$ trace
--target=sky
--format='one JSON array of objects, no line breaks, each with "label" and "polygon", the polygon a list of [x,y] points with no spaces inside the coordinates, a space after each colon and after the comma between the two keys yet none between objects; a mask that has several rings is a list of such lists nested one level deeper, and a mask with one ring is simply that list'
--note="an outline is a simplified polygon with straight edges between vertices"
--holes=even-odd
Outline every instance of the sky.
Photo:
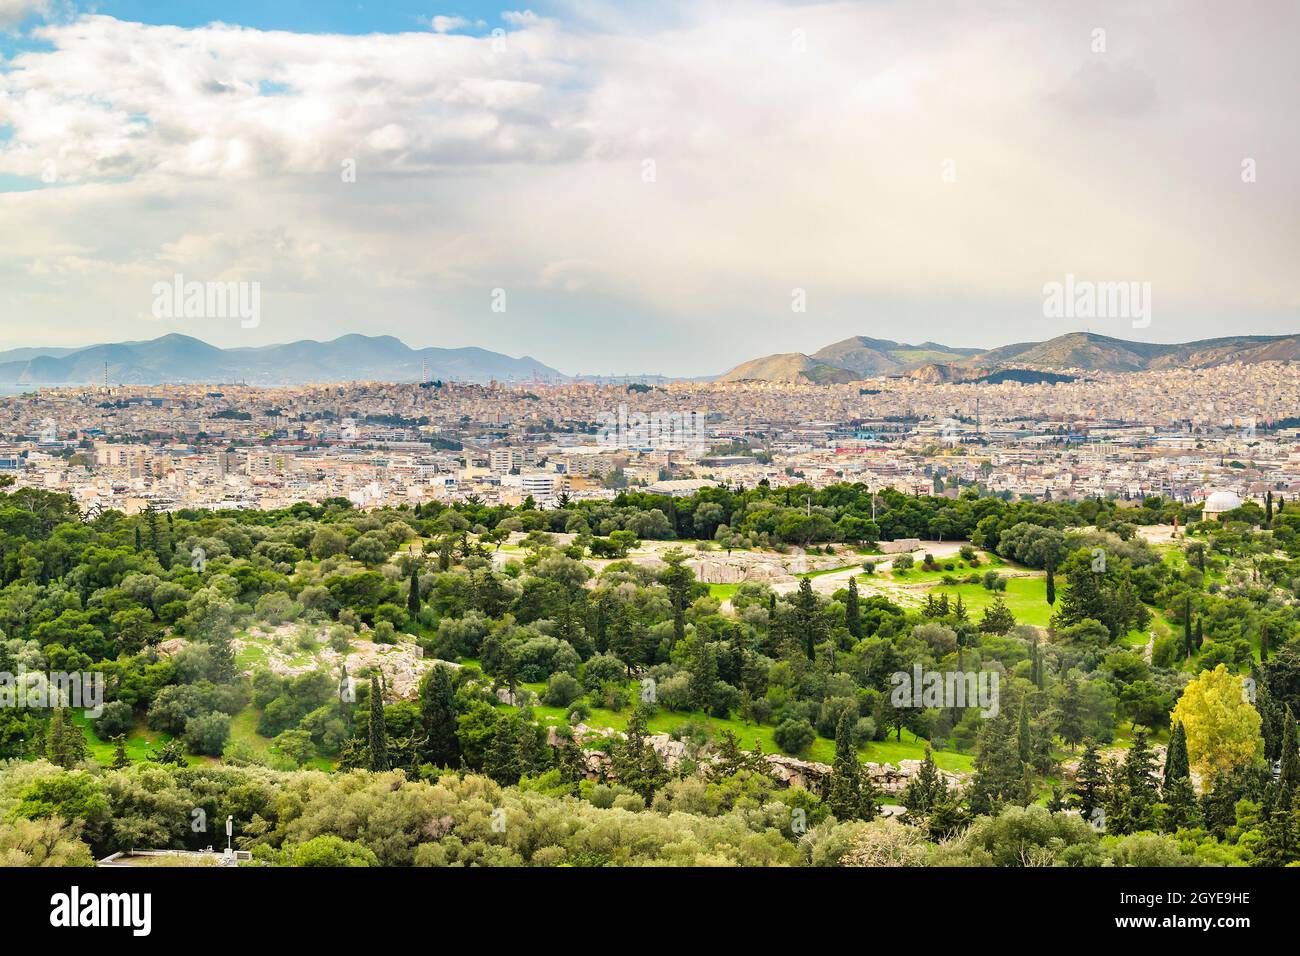
[{"label": "sky", "polygon": [[[851,335],[982,348],[1085,330],[1121,338],[1173,342],[1230,335],[1300,333],[1300,86],[1293,48],[1300,12],[1295,0],[1259,0],[1238,11],[1210,0],[1080,4],[1066,0],[779,2],[775,0],[547,1],[516,9],[485,1],[432,3],[0,0],[0,349],[146,339],[177,331],[227,348],[358,333],[395,335],[412,346],[475,346],[538,359],[566,373],[710,375],[767,352],[810,352]],[[189,282],[258,284],[261,309],[256,325],[220,315],[157,317],[156,285],[178,276]],[[1150,316],[1055,317],[1044,306],[1046,287],[1073,281],[1149,283]]]}]

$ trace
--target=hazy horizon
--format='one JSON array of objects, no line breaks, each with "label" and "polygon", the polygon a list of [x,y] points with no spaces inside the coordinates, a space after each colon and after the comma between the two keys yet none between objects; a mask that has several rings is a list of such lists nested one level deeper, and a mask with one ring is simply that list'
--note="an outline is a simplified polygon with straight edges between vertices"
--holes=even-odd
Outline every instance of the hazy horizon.
[{"label": "hazy horizon", "polygon": [[[635,369],[617,370],[589,370],[571,371],[545,357],[526,353],[500,352],[510,357],[532,359],[552,368],[568,377],[590,376],[616,378],[626,376],[655,376],[667,378],[708,378],[723,374],[739,362],[713,372],[685,374],[668,370]],[[400,335],[378,331],[366,332],[346,332],[326,338],[312,337],[253,345],[217,346],[228,349],[252,348],[265,349],[306,341],[327,343],[352,335],[396,338],[409,348],[419,350],[432,348],[445,349],[463,349],[484,348],[476,345],[456,346],[443,346],[435,343],[417,344],[406,340]],[[57,349],[64,351],[75,351],[109,345],[128,345],[151,340],[105,340],[70,346],[17,345],[0,348],[0,355],[10,351]],[[919,336],[909,341],[898,341],[899,345],[921,345],[927,342],[957,348],[990,351],[1007,345],[1018,344],[1021,340],[1002,342],[989,346],[937,341],[932,338]],[[1125,341],[1152,344],[1188,344],[1182,341],[1161,341],[1125,336],[1110,335],[1106,337]],[[1287,337],[1288,333],[1264,333],[1234,332],[1222,337]],[[203,337],[179,330],[174,330],[154,337],[159,338],[169,335],[179,335],[195,339],[210,345],[217,345]],[[756,352],[742,361],[780,353]],[[808,354],[833,343],[826,342],[802,351]],[[1079,329],[1072,332],[1079,333],[1087,331]],[[31,384],[60,384],[32,382]],[[880,336],[863,336],[871,339]]]},{"label": "hazy horizon", "polygon": [[[184,333],[229,348],[360,333],[394,335],[413,347],[475,347],[532,358],[570,374],[712,375],[763,354],[810,351],[854,335],[982,349],[1080,331],[1161,343],[1300,330],[1297,88],[1287,40],[1300,24],[1295,5],[1276,0],[1233,18],[1208,3],[951,5],[886,3],[670,2],[645,10],[591,0],[551,0],[514,12],[478,1],[431,7],[330,2],[281,9],[199,0],[181,13],[149,0],[1,0],[0,10],[0,215],[7,226],[0,264],[0,347],[72,347]],[[1071,277],[1150,284],[1150,322],[1044,318],[1044,285]],[[153,285],[173,279],[258,284],[259,322],[159,318],[150,311]]]}]

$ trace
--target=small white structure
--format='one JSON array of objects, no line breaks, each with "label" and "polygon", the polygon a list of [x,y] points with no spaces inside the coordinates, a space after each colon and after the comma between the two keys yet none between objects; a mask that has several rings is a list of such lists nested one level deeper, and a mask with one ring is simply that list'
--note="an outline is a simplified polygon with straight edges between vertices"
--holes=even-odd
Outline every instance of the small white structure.
[{"label": "small white structure", "polygon": [[1242,506],[1243,501],[1235,492],[1228,490],[1213,491],[1206,499],[1202,511],[1202,520],[1218,520],[1222,513],[1234,510]]}]

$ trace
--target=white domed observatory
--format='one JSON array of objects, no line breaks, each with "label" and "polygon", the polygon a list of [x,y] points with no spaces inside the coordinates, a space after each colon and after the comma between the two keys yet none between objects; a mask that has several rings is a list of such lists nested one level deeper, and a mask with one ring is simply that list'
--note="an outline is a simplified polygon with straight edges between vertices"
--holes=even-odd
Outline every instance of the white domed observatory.
[{"label": "white domed observatory", "polygon": [[1218,520],[1222,513],[1234,510],[1242,506],[1243,501],[1235,492],[1228,490],[1218,490],[1213,492],[1206,498],[1202,512],[1202,520]]}]

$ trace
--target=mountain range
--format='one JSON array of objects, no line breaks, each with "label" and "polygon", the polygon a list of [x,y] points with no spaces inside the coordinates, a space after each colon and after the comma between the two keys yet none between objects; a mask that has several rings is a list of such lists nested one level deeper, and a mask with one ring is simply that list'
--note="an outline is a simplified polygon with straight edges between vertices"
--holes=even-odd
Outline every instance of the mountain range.
[{"label": "mountain range", "polygon": [[[29,347],[0,351],[0,385],[99,384],[106,364],[111,384],[244,383],[259,385],[286,385],[351,381],[419,382],[427,364],[428,379],[466,381],[573,381],[570,377],[530,357],[516,358],[479,348],[410,348],[395,337],[351,334],[328,341],[303,340],[276,345],[223,349],[176,332],[151,340],[79,347]],[[856,335],[811,353],[778,353],[746,361],[714,379],[721,381],[844,383],[882,376],[909,376],[925,381],[1057,381],[1063,378],[1049,370],[1127,372],[1173,368],[1203,368],[1232,363],[1300,360],[1300,336],[1234,336],[1176,344],[1143,343],[1081,332],[1065,334],[1042,342],[1026,342],[987,349],[948,346],[929,341],[914,345]]]},{"label": "mountain range", "polygon": [[928,341],[916,346],[856,335],[811,353],[779,353],[742,362],[719,377],[720,381],[748,381],[840,383],[874,377],[907,375],[929,381],[965,381],[987,378],[993,373],[1011,368],[1122,372],[1176,368],[1203,368],[1226,364],[1274,361],[1300,361],[1300,335],[1270,336],[1234,336],[1176,344],[1133,342],[1085,332],[1063,334],[1047,341],[1018,343],[988,350],[947,346]]},{"label": "mountain range", "polygon": [[106,370],[111,383],[137,384],[246,382],[257,385],[282,385],[365,380],[420,381],[426,363],[430,380],[489,381],[567,380],[565,375],[527,356],[516,358],[479,348],[436,348],[412,349],[393,336],[346,335],[327,342],[305,340],[269,346],[222,349],[186,335],[172,333],[152,340],[98,345],[82,348],[23,348],[0,352],[0,384],[92,384],[101,382]]}]

